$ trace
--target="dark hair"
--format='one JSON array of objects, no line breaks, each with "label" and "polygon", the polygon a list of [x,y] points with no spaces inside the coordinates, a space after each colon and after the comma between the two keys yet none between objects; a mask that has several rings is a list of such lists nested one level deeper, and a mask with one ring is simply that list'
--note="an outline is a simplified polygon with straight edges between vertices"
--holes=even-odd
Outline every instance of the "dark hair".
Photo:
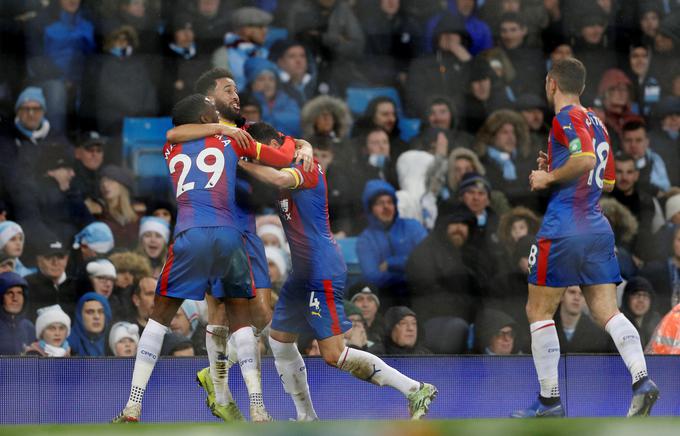
[{"label": "dark hair", "polygon": [[201,94],[206,95],[215,90],[216,84],[216,80],[224,78],[229,78],[233,80],[233,76],[229,70],[225,68],[219,67],[215,67],[203,73],[197,80],[194,86],[194,92]]},{"label": "dark hair", "polygon": [[622,130],[623,134],[625,134],[625,132],[634,131],[641,129],[643,129],[646,133],[647,129],[646,125],[642,119],[639,119],[635,118],[637,119],[632,119],[627,121],[623,123]]},{"label": "dark hair", "polygon": [[209,104],[206,100],[206,96],[202,94],[193,94],[184,98],[175,104],[172,111],[172,121],[173,125],[178,126],[185,124],[197,124],[201,123],[200,119],[202,114],[204,113]]},{"label": "dark hair", "polygon": [[392,132],[387,134],[390,138],[399,137],[400,131],[398,124],[399,122],[399,116],[398,114],[399,108],[396,102],[390,97],[383,95],[376,97],[369,102],[362,116],[356,121],[353,131],[353,137],[362,136],[367,136],[372,130],[376,126],[373,120],[378,106],[383,103],[388,103],[392,104],[395,110],[396,123]]},{"label": "dark hair", "polygon": [[322,135],[314,135],[308,138],[309,142],[313,145],[314,149],[324,151],[334,151],[334,140],[330,136]]},{"label": "dark hair", "polygon": [[[620,152],[622,153],[617,153],[615,156],[615,162],[631,162],[635,163],[635,159],[630,155],[626,153]],[[636,169],[637,171],[637,166]]]},{"label": "dark hair", "polygon": [[505,22],[513,22],[518,24],[522,27],[526,27],[526,25],[525,21],[522,16],[518,13],[514,12],[507,12],[503,14],[502,15],[499,21],[499,27],[500,29],[501,24]]},{"label": "dark hair", "polygon": [[[457,124],[458,113],[455,106],[450,98],[443,96],[439,95],[431,98],[428,103],[427,110],[426,114],[424,119],[427,120],[432,110],[432,107],[436,105],[443,105],[447,106],[451,116],[451,121],[449,126],[449,130],[455,128]],[[427,126],[428,123],[421,123],[421,130],[424,130]]]},{"label": "dark hair", "polygon": [[254,96],[250,94],[246,94],[243,98],[240,99],[240,107],[242,108],[246,106],[255,106],[258,110],[261,116],[262,112],[262,107],[260,103]]},{"label": "dark hair", "polygon": [[248,128],[248,132],[256,141],[267,144],[273,139],[282,142],[281,134],[271,125],[267,123],[263,122],[258,122],[250,125]]},{"label": "dark hair", "polygon": [[549,73],[549,74],[557,83],[558,88],[563,92],[569,94],[579,95],[582,93],[585,86],[586,76],[586,69],[583,63],[577,59],[573,58],[565,58],[554,63]]}]

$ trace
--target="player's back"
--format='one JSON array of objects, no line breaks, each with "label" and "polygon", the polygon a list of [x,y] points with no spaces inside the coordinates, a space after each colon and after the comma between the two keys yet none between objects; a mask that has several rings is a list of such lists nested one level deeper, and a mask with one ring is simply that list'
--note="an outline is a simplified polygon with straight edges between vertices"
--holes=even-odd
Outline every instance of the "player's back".
[{"label": "player's back", "polygon": [[196,227],[206,227],[229,226],[239,229],[234,217],[235,182],[238,157],[227,137],[215,136],[177,144],[165,144],[164,155],[168,165],[177,199],[177,224],[175,228],[176,235],[189,228]]},{"label": "player's back", "polygon": [[548,207],[538,237],[555,238],[585,234],[612,233],[611,227],[602,213],[599,202],[604,184],[614,183],[614,159],[611,153],[608,134],[601,120],[593,113],[580,106],[569,105],[563,108],[553,119],[548,146],[548,158],[549,172],[565,165],[570,158],[583,155],[593,156],[596,160],[593,170],[575,179],[552,188]]},{"label": "player's back", "polygon": [[293,277],[300,280],[325,280],[346,275],[347,269],[339,247],[332,234],[329,223],[327,193],[327,184],[324,172],[316,161],[311,171],[306,172],[302,169],[302,165],[291,165],[292,169],[301,180],[299,189],[289,190],[281,190],[279,197],[279,212],[291,250]]}]

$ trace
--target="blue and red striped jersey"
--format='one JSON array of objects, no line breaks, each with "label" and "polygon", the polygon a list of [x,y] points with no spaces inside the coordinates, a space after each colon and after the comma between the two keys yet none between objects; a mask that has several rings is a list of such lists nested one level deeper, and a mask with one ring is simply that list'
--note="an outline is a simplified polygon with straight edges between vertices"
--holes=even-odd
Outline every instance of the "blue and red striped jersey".
[{"label": "blue and red striped jersey", "polygon": [[294,164],[281,171],[288,171],[295,177],[296,187],[280,191],[278,202],[279,213],[291,250],[293,277],[297,280],[326,280],[346,274],[347,269],[339,247],[332,234],[329,222],[326,178],[321,166],[315,161],[311,171],[304,171],[302,164]]},{"label": "blue and red striped jersey", "polygon": [[563,183],[551,189],[549,202],[538,237],[551,239],[582,234],[612,233],[608,220],[603,216],[599,203],[604,184],[613,184],[615,180],[615,166],[607,131],[601,120],[592,112],[580,106],[569,105],[561,109],[553,119],[548,144],[548,159],[549,171],[562,167],[573,156],[590,155],[596,158],[595,169],[576,179]]}]

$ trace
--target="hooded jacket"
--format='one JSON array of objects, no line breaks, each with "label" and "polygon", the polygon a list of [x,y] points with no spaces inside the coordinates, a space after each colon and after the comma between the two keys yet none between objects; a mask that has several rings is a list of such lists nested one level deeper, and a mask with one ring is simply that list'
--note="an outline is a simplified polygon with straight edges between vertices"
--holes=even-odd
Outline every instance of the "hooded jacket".
[{"label": "hooded jacket", "polygon": [[352,124],[352,118],[346,103],[342,100],[328,95],[322,95],[312,99],[305,104],[301,112],[301,124],[303,137],[310,138],[315,135],[314,126],[316,118],[326,110],[331,113],[335,121],[333,133],[335,139],[342,139],[346,137]]},{"label": "hooded jacket", "polygon": [[[639,332],[643,346],[649,342],[654,332],[654,330],[661,320],[661,316],[654,309],[654,302],[656,294],[650,282],[646,279],[642,277],[634,277],[627,282],[622,296],[621,311],[631,322]],[[636,317],[632,312],[629,302],[630,297],[637,291],[644,291],[649,293],[650,298],[650,307],[648,311],[642,318],[640,325],[636,321]]]},{"label": "hooded jacket", "polygon": [[[7,312],[0,305],[0,355],[21,355],[25,350],[35,339],[35,328],[33,324],[26,316],[27,309],[28,287],[22,284],[20,278],[15,273],[3,273],[2,276],[14,281],[15,285],[23,287],[24,303],[23,307],[20,313],[14,315]],[[7,289],[3,286],[0,290],[0,298],[2,298]],[[9,288],[14,286],[6,286]]]},{"label": "hooded jacket", "polygon": [[[107,347],[108,330],[111,324],[112,314],[108,300],[104,297],[93,292],[88,292],[79,299],[76,309],[75,315],[75,319],[70,336],[68,337],[68,341],[71,346],[71,352],[76,355],[81,356],[105,356]],[[104,327],[101,333],[94,335],[86,331],[83,320],[82,310],[85,303],[93,300],[101,303],[103,307],[105,316]]]},{"label": "hooded jacket", "polygon": [[[369,226],[359,235],[357,242],[357,252],[362,273],[366,281],[377,286],[381,290],[381,294],[390,293],[403,296],[406,292],[405,266],[409,255],[415,247],[427,236],[427,232],[417,220],[400,218],[397,209],[397,199],[395,190],[390,184],[382,180],[369,180],[366,185],[362,197],[362,202]],[[371,203],[380,194],[386,194],[391,196],[395,204],[395,216],[392,224],[388,227],[383,226],[371,212]],[[387,271],[380,271],[380,266],[385,261],[388,266]]]}]

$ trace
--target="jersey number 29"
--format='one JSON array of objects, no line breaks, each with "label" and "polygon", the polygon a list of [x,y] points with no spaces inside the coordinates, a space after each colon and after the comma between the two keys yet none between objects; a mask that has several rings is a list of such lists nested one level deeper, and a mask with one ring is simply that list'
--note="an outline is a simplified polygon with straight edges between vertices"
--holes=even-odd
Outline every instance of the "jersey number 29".
[{"label": "jersey number 29", "polygon": [[[196,165],[199,170],[203,172],[212,174],[203,189],[210,189],[214,187],[224,171],[225,161],[224,156],[218,148],[205,148],[200,152],[196,158]],[[178,197],[184,193],[195,188],[195,182],[185,182],[192,165],[192,160],[187,154],[177,154],[170,160],[169,165],[170,174],[174,174],[178,163],[182,163],[182,167],[177,184],[176,197]],[[214,158],[214,162],[210,163],[207,160],[210,155]]]},{"label": "jersey number 29", "polygon": [[601,142],[595,146],[595,139],[593,139],[593,144],[597,157],[597,167],[590,171],[587,184],[591,186],[594,178],[598,187],[601,189],[603,188],[604,171],[605,169],[610,148],[609,144],[606,142]]}]

